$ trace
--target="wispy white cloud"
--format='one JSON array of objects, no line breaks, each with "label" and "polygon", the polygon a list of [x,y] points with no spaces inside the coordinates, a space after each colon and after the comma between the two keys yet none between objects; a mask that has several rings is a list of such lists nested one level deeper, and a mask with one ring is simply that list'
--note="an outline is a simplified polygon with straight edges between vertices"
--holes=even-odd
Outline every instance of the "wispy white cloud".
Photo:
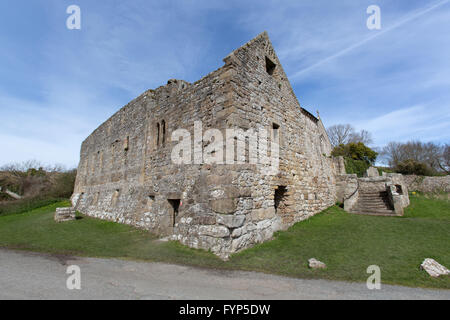
[{"label": "wispy white cloud", "polygon": [[334,59],[344,55],[365,44],[368,42],[377,38],[400,27],[409,22],[422,16],[427,13],[440,7],[450,2],[450,0],[443,0],[435,2],[435,3],[424,8],[419,9],[399,19],[398,21],[391,25],[383,28],[381,31],[376,32],[353,44],[313,64],[289,76],[290,79],[294,81],[299,77],[329,62]]},{"label": "wispy white cloud", "polygon": [[[68,90],[60,87],[61,90],[52,91],[50,95],[46,96],[43,101],[34,101],[10,96],[4,92],[0,92],[0,108],[2,115],[0,130],[0,143],[3,151],[0,157],[0,165],[12,162],[19,162],[30,159],[34,159],[48,163],[61,163],[74,168],[78,161],[81,142],[91,131],[103,121],[108,106],[100,106],[94,97],[89,97],[82,91]],[[99,110],[88,110],[91,105],[97,105]],[[108,104],[106,100],[101,103]]]},{"label": "wispy white cloud", "polygon": [[[410,1],[407,5],[379,0],[382,16],[382,31],[369,31],[366,26],[366,9],[373,1],[350,1],[319,3],[315,6],[309,2],[297,2],[283,7],[271,1],[271,10],[256,10],[251,16],[251,21],[244,25],[251,29],[267,24],[277,51],[301,104],[312,110],[319,109],[326,125],[349,123],[359,128],[372,131],[376,143],[379,147],[390,141],[417,139],[441,142],[449,141],[449,118],[445,115],[450,114],[450,94],[448,90],[450,78],[450,41],[447,35],[450,30],[450,0],[428,1]],[[288,19],[290,10],[298,19]]]},{"label": "wispy white cloud", "polygon": [[8,17],[0,22],[15,27],[13,35],[8,27],[0,28],[0,73],[0,110],[2,116],[0,130],[0,164],[30,158],[48,162],[61,162],[71,165],[77,164],[80,144],[97,126],[122,106],[145,90],[162,85],[171,77],[194,81],[223,64],[221,59],[234,49],[262,31],[268,30],[287,75],[294,75],[293,86],[303,107],[320,110],[325,124],[350,123],[373,132],[376,142],[380,146],[391,140],[403,140],[414,137],[430,140],[448,141],[449,115],[450,55],[450,9],[449,0],[395,2],[379,0],[382,11],[382,32],[373,32],[366,29],[366,9],[373,1],[286,0],[248,1],[155,1],[133,0],[123,2],[78,0],[82,10],[82,31],[68,31],[65,27],[65,8],[72,2],[57,0],[36,0],[32,4],[24,0],[16,0]]},{"label": "wispy white cloud", "polygon": [[371,131],[375,138],[375,144],[380,145],[384,145],[391,141],[395,141],[404,142],[412,140],[431,141],[446,141],[450,140],[450,114],[447,110],[450,110],[450,105],[446,104],[438,108],[430,108],[430,105],[418,105],[407,108],[397,110],[372,118],[366,121],[356,122],[354,126],[358,129],[363,129]]},{"label": "wispy white cloud", "polygon": [[[181,2],[172,8],[170,3],[138,1],[116,4],[107,2],[99,4],[81,0],[79,4],[82,10],[82,31],[70,31],[65,28],[64,22],[66,1],[53,1],[47,4],[48,37],[38,44],[16,43],[16,37],[5,37],[0,31],[0,39],[5,40],[4,47],[9,49],[1,54],[2,62],[11,74],[23,80],[22,87],[13,92],[7,89],[6,81],[0,81],[0,108],[2,116],[0,130],[0,146],[3,151],[0,157],[0,165],[10,162],[34,158],[40,161],[64,163],[71,167],[77,165],[81,142],[100,124],[121,107],[147,89],[163,85],[170,78],[186,78],[196,80],[198,67],[210,46],[209,31],[202,26],[202,11]],[[37,51],[32,65],[23,57],[31,50]],[[38,27],[42,27],[41,23],[31,20]],[[220,6],[208,6],[220,11]]]}]

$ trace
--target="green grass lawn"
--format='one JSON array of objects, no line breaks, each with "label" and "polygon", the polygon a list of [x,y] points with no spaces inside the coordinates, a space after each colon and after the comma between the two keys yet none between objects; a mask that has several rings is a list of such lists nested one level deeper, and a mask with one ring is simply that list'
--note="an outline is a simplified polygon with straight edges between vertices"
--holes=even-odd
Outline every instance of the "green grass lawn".
[{"label": "green grass lawn", "polygon": [[[209,252],[187,248],[175,242],[158,242],[150,233],[127,226],[86,217],[75,221],[57,224],[53,220],[54,208],[70,204],[68,202],[51,205],[21,214],[0,216],[0,247],[12,248],[61,254],[102,257],[113,257],[140,260],[167,262],[224,269],[252,270],[303,278],[321,278],[326,279],[365,282],[369,275],[365,272],[369,265],[379,265],[382,271],[382,283],[450,289],[450,277],[431,278],[418,268],[425,258],[433,258],[445,266],[450,267],[450,201],[443,199],[433,199],[420,195],[411,195],[411,205],[406,211],[404,217],[383,217],[356,215],[349,214],[337,207],[330,208],[308,220],[298,223],[285,232],[278,232],[273,240],[236,254],[227,262],[222,261]],[[307,267],[307,260],[314,257],[326,263],[328,267],[323,270],[312,270]]]}]

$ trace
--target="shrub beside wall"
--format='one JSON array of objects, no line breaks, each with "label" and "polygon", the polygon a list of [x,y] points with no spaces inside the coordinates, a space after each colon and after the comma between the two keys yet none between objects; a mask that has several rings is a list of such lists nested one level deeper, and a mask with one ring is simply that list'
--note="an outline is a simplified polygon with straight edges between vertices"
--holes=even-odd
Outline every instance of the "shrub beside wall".
[{"label": "shrub beside wall", "polygon": [[20,200],[10,201],[0,203],[0,215],[18,214],[22,213],[45,206],[61,201],[66,199],[61,199],[46,197],[35,197],[33,198],[25,198]]},{"label": "shrub beside wall", "polygon": [[[0,215],[22,213],[63,200],[69,199],[73,192],[76,175],[76,170],[64,172],[48,172],[36,170],[35,172],[28,170],[28,172],[15,172],[14,174],[4,173],[0,182],[9,189],[20,190],[23,198],[19,200],[9,198],[2,193],[0,195]],[[11,188],[12,185],[16,188]]]},{"label": "shrub beside wall", "polygon": [[363,177],[365,172],[371,166],[366,161],[360,160],[356,160],[349,158],[345,158],[345,162],[346,172],[348,174],[357,174],[358,177]]}]

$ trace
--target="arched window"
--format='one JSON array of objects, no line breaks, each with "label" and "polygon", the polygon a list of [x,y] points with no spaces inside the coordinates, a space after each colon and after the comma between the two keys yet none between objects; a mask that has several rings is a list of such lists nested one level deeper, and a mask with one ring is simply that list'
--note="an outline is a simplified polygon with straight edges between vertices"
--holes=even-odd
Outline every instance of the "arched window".
[{"label": "arched window", "polygon": [[159,148],[160,134],[160,125],[161,124],[157,123],[157,128],[156,126],[157,133],[156,131],[157,135],[156,144]]},{"label": "arched window", "polygon": [[165,145],[166,135],[166,125],[165,120],[162,120],[161,124],[162,128],[162,143],[163,147]]}]

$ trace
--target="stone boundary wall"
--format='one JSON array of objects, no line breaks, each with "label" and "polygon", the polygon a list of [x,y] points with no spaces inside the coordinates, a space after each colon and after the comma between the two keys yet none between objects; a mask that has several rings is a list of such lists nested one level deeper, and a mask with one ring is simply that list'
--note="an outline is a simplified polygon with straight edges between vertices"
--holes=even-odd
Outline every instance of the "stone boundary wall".
[{"label": "stone boundary wall", "polygon": [[407,186],[409,191],[417,191],[427,193],[433,193],[446,192],[446,193],[450,192],[450,175],[444,176],[435,176],[431,177],[412,175],[404,175],[404,180]]},{"label": "stone boundary wall", "polygon": [[356,174],[342,174],[336,176],[336,197],[337,201],[343,203],[347,200],[349,199],[357,193],[358,187],[358,178]]}]

